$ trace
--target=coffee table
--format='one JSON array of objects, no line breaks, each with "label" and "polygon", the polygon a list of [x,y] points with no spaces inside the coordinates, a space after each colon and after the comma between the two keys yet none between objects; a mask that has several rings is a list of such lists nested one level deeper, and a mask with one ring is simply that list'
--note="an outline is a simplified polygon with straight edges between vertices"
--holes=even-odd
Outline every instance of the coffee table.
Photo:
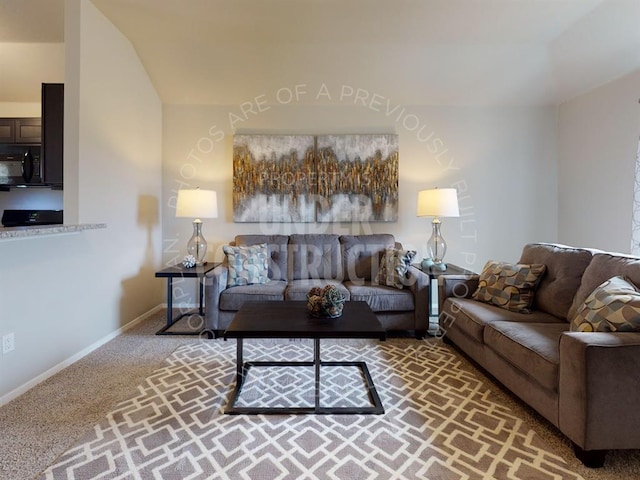
[{"label": "coffee table", "polygon": [[[339,339],[353,338],[362,339],[372,338],[382,340],[386,340],[386,332],[366,302],[350,301],[345,303],[342,316],[336,319],[315,318],[309,314],[304,301],[263,301],[244,303],[224,333],[224,339],[237,338],[237,370],[235,390],[225,414],[384,414],[384,409],[368,369],[364,361],[322,361],[320,355],[320,339]],[[249,369],[256,366],[314,367],[314,407],[239,407],[235,405],[239,397]],[[351,366],[359,368],[365,381],[371,406],[367,407],[345,406],[320,406],[321,377],[320,371],[323,366]],[[247,338],[307,338],[314,339],[314,361],[265,361],[243,362],[243,340]]]}]

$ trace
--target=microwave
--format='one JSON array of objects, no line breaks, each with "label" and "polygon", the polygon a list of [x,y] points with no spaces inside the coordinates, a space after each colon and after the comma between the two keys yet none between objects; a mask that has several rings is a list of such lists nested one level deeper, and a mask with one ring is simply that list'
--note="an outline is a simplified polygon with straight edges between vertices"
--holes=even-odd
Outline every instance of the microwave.
[{"label": "microwave", "polygon": [[37,147],[28,147],[14,147],[7,151],[0,152],[0,185],[6,186],[17,185],[42,184],[42,174],[40,158],[40,149]]}]

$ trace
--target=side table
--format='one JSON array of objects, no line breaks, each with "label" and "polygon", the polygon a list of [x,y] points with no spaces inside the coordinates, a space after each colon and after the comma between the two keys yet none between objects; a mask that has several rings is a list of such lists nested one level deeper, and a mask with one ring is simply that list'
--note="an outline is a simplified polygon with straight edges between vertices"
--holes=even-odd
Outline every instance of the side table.
[{"label": "side table", "polygon": [[188,315],[195,313],[191,311],[181,314],[178,318],[173,319],[173,278],[197,278],[199,283],[199,297],[198,314],[203,317],[204,313],[203,303],[204,291],[205,275],[210,271],[220,264],[220,262],[208,262],[203,265],[187,268],[181,265],[171,266],[155,273],[155,277],[160,278],[167,278],[167,302],[166,325],[155,333],[158,335],[199,335],[201,331],[168,331],[172,326],[182,318]]},{"label": "side table", "polygon": [[432,319],[435,319],[436,326],[438,319],[437,320],[438,311],[434,312],[433,305],[433,299],[438,297],[437,281],[434,289],[434,280],[438,281],[438,277],[450,275],[474,275],[475,272],[453,264],[447,263],[447,269],[442,270],[433,266],[424,268],[419,264],[414,264],[415,267],[426,273],[429,277],[429,291],[430,295],[429,304],[429,327],[428,331],[434,332],[430,327]]}]

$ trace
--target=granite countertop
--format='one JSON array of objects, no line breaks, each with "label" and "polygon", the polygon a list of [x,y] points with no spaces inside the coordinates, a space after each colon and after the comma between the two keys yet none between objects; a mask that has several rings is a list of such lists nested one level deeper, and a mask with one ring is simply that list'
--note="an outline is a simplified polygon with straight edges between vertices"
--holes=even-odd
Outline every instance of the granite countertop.
[{"label": "granite countertop", "polygon": [[77,225],[56,225],[36,226],[14,227],[0,228],[0,240],[8,239],[27,238],[47,236],[62,234],[81,232],[80,231],[106,228],[106,224],[81,224]]}]

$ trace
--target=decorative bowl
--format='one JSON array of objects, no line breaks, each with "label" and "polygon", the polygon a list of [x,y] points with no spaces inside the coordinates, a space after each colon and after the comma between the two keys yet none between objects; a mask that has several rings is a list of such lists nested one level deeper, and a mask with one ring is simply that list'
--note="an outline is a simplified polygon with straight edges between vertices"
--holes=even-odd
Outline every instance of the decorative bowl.
[{"label": "decorative bowl", "polygon": [[337,318],[342,315],[344,304],[346,300],[344,295],[335,286],[327,286],[323,288],[317,287],[312,288],[307,295],[307,307],[311,316],[322,318]]}]

